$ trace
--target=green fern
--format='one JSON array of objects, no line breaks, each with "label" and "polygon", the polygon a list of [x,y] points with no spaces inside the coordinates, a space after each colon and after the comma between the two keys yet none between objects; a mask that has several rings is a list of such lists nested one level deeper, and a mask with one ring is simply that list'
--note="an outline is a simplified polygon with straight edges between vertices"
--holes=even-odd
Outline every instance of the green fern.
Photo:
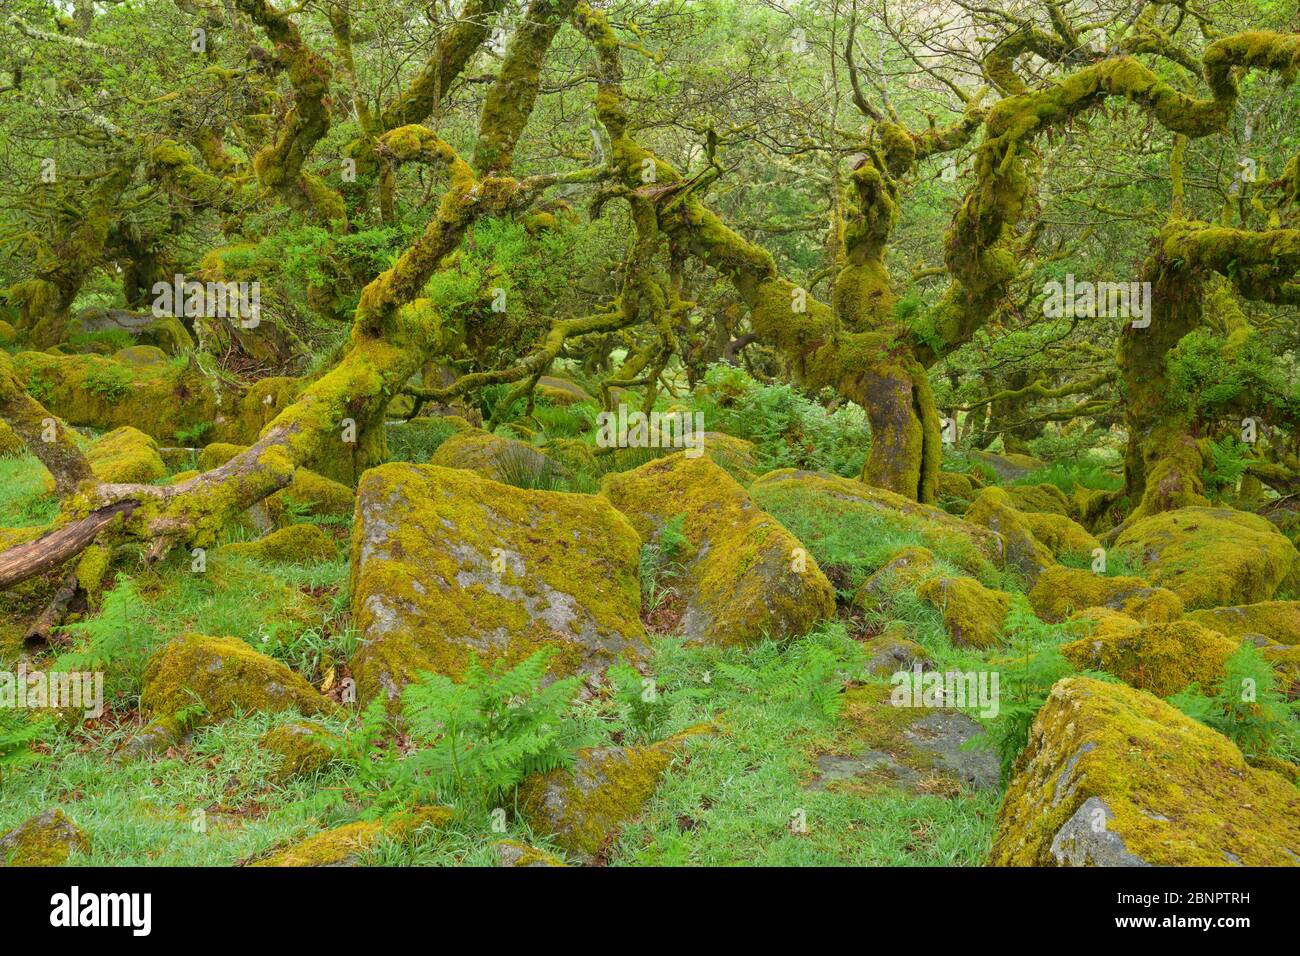
[{"label": "green fern", "polygon": [[526,776],[571,765],[583,737],[583,726],[571,713],[581,682],[573,677],[557,680],[542,689],[553,652],[542,650],[512,667],[487,668],[472,658],[460,684],[443,675],[426,674],[405,689],[400,702],[405,731],[415,752],[403,758],[390,751],[374,754],[387,729],[382,702],[367,709],[356,744],[362,751],[362,776],[377,787],[377,808],[447,800],[464,809],[480,809],[500,803]]}]

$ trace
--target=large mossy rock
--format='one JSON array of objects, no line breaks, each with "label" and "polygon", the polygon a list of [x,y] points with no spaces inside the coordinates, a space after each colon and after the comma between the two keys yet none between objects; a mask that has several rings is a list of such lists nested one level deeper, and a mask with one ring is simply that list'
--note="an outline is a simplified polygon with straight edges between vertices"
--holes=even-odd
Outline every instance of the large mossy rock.
[{"label": "large mossy rock", "polygon": [[1074,676],[1058,682],[1037,717],[999,813],[999,828],[988,862],[993,865],[1054,866],[1156,866],[1300,865],[1300,789],[1273,772],[1251,768],[1234,743],[1150,694],[1125,686]]},{"label": "large mossy rock", "polygon": [[992,468],[1000,481],[1005,482],[1019,480],[1046,467],[1046,463],[1029,455],[1014,453],[998,453],[973,450],[968,453],[969,459]]},{"label": "large mossy rock", "polygon": [[95,440],[86,451],[86,457],[97,479],[109,483],[134,483],[147,484],[165,476],[168,471],[159,452],[158,444],[154,438],[131,426],[121,426]]},{"label": "large mossy rock", "polygon": [[307,716],[331,711],[335,706],[302,677],[280,662],[258,652],[239,638],[208,636],[190,633],[173,639],[150,658],[144,672],[140,707],[160,724],[174,732],[194,723],[218,721],[240,712],[274,712],[295,710]]},{"label": "large mossy rock", "polygon": [[1183,603],[1179,596],[1164,588],[1154,587],[1141,578],[1126,576],[1107,577],[1084,569],[1057,566],[1046,569],[1039,577],[1029,594],[1030,604],[1037,615],[1046,622],[1058,622],[1089,608],[1100,607],[1119,612],[1142,622],[1153,623],[1178,620],[1183,614]]},{"label": "large mossy rock", "polygon": [[602,481],[602,494],[631,521],[645,542],[654,541],[663,527],[677,515],[686,515],[682,530],[688,542],[684,552],[674,557],[685,566],[680,581],[685,604],[679,632],[691,640],[727,646],[751,644],[765,637],[782,638],[804,634],[816,621],[834,615],[834,589],[808,552],[777,520],[759,508],[744,488],[708,457],[691,458],[681,452],[651,462],[631,471],[607,475]]},{"label": "large mossy rock", "polygon": [[1148,625],[1134,630],[1112,629],[1104,633],[1098,632],[1061,647],[1062,655],[1078,669],[1101,670],[1119,677],[1132,686],[1165,698],[1182,690],[1192,683],[1199,683],[1204,692],[1211,693],[1224,674],[1224,663],[1239,644],[1190,620]]},{"label": "large mossy rock", "polygon": [[887,563],[865,580],[855,593],[853,603],[864,610],[878,611],[885,607],[900,592],[914,588],[935,571],[935,557],[928,548],[911,546],[900,550],[890,557]]},{"label": "large mossy rock", "polygon": [[930,505],[922,504],[892,492],[839,476],[803,470],[781,469],[762,475],[751,485],[749,491],[759,506],[780,519],[785,515],[810,514],[825,520],[831,527],[851,524],[863,533],[863,553],[872,549],[875,542],[864,538],[874,532],[876,537],[909,538],[971,574],[984,574],[1000,563],[1001,543],[996,534]]},{"label": "large mossy rock", "polygon": [[966,520],[990,530],[1000,537],[1002,544],[1002,563],[1007,567],[1016,569],[1032,584],[1043,571],[1057,563],[1052,551],[1036,537],[1026,516],[1016,508],[1006,491],[998,487],[988,487],[978,494],[965,514]]},{"label": "large mossy rock", "polygon": [[1293,645],[1300,644],[1300,601],[1267,601],[1254,604],[1230,607],[1221,607],[1190,612],[1186,615],[1187,619],[1219,632],[1228,637],[1239,638],[1259,636],[1278,643]]},{"label": "large mossy rock", "polygon": [[1022,518],[1034,536],[1057,558],[1068,555],[1091,556],[1100,545],[1099,541],[1081,525],[1065,515],[1046,512],[1022,512]]},{"label": "large mossy rock", "polygon": [[610,747],[586,749],[580,752],[571,770],[557,770],[527,778],[518,789],[518,806],[524,818],[535,831],[551,835],[556,845],[583,862],[592,862],[625,825],[637,817],[658,786],[664,772],[689,739],[708,730],[701,727],[690,729],[667,740],[645,747]]},{"label": "large mossy rock", "polygon": [[1300,551],[1265,518],[1228,508],[1187,507],[1142,518],[1127,528],[1115,539],[1115,548],[1143,565],[1143,575],[1153,584],[1178,593],[1189,611],[1231,605],[1238,605],[1269,601],[1300,562]]},{"label": "large mossy rock", "polygon": [[1001,640],[1004,622],[1010,607],[1010,596],[1006,592],[986,588],[975,579],[967,577],[934,576],[923,582],[917,590],[918,597],[941,612],[945,628],[955,646],[982,649],[997,646]]},{"label": "large mossy rock", "polygon": [[467,470],[484,478],[507,483],[517,483],[522,478],[548,479],[568,475],[568,469],[527,442],[501,436],[476,428],[466,428],[447,438],[430,458],[429,463],[434,466]]},{"label": "large mossy rock", "polygon": [[293,778],[313,775],[328,765],[335,758],[336,752],[343,746],[344,740],[317,724],[305,721],[293,721],[268,730],[258,738],[259,749],[274,755],[277,767],[271,772],[274,782],[281,784]]},{"label": "large mossy rock", "polygon": [[358,865],[368,853],[375,850],[387,840],[401,846],[411,846],[425,834],[443,827],[453,818],[453,810],[440,806],[428,806],[392,814],[381,819],[358,821],[318,833],[297,844],[253,864],[259,867],[346,867]]},{"label": "large mossy rock", "polygon": [[172,442],[177,433],[217,418],[221,400],[212,382],[195,361],[175,360],[140,366],[131,366],[98,355],[59,355],[37,352],[21,352],[13,357],[14,367],[20,381],[45,407],[71,425],[109,430],[128,424],[161,441]]},{"label": "large mossy rock", "polygon": [[704,453],[743,485],[747,485],[753,481],[759,467],[756,447],[753,442],[721,432],[704,432],[703,437]]},{"label": "large mossy rock", "polygon": [[1068,517],[1071,513],[1069,497],[1056,486],[1049,484],[1038,484],[1034,485],[1012,485],[1004,489],[1016,509],[1025,513],[1053,514]]},{"label": "large mossy rock", "polygon": [[559,406],[565,406],[582,403],[597,404],[597,400],[580,386],[568,379],[557,376],[547,375],[538,379],[536,389],[538,395],[544,398],[551,404]]},{"label": "large mossy rock", "polygon": [[0,836],[0,865],[20,867],[55,867],[65,865],[73,851],[86,855],[91,849],[90,842],[83,832],[57,807],[29,819],[16,828]]},{"label": "large mossy rock", "polygon": [[266,562],[297,563],[332,560],[338,555],[335,541],[318,526],[311,524],[296,524],[281,528],[254,541],[234,543],[222,548],[222,554],[243,556]]},{"label": "large mossy rock", "polygon": [[461,469],[393,463],[368,471],[360,482],[352,538],[351,590],[353,618],[364,643],[351,665],[362,703],[383,692],[392,698],[422,670],[458,677],[471,657],[516,662],[545,647],[557,650],[556,673],[597,672],[624,656],[637,657],[645,652],[638,576],[640,539],[628,520],[603,497],[513,488]]}]

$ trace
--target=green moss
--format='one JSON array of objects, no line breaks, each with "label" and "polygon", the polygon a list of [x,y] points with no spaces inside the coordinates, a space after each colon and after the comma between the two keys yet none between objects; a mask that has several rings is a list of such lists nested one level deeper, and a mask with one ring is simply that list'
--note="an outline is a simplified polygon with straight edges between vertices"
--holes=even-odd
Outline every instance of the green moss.
[{"label": "green moss", "polygon": [[258,740],[258,747],[278,756],[278,764],[274,772],[274,782],[283,783],[296,777],[310,776],[322,769],[334,759],[336,749],[342,742],[340,738],[316,724],[303,721],[297,721],[278,726],[264,733]]},{"label": "green moss", "polygon": [[[954,517],[940,509],[861,482],[821,473],[783,469],[759,477],[749,488],[756,504],[797,529],[803,541],[822,564],[844,563],[849,555],[827,553],[812,532],[812,515],[825,520],[825,527],[835,529],[850,528],[854,534],[848,545],[854,553],[865,557],[873,573],[906,541],[922,546],[967,572],[988,579],[1001,561],[1001,543],[998,537],[981,526]],[[892,543],[878,561],[870,560],[877,539]]]},{"label": "green moss", "polygon": [[923,582],[917,590],[918,597],[942,611],[945,628],[955,646],[981,649],[997,646],[1000,642],[1004,621],[1010,608],[1010,596],[1005,592],[988,589],[972,578],[935,576]]},{"label": "green moss", "polygon": [[333,560],[338,553],[334,540],[319,527],[312,524],[293,524],[279,529],[255,541],[226,545],[222,550],[228,554],[244,556],[267,562],[296,563]]},{"label": "green moss", "polygon": [[1055,556],[1035,535],[1025,515],[1015,508],[1006,490],[996,487],[982,489],[964,516],[969,521],[987,528],[1001,536],[1004,565],[1016,569],[1032,582],[1046,569],[1056,564]]},{"label": "green moss", "polygon": [[1187,619],[1219,632],[1228,637],[1241,638],[1251,635],[1258,635],[1283,644],[1300,644],[1300,601],[1267,601],[1253,604],[1193,611],[1187,614]]},{"label": "green moss", "polygon": [[1136,630],[1094,634],[1062,647],[1062,654],[1079,670],[1103,670],[1116,676],[1133,686],[1165,698],[1197,682],[1208,693],[1223,678],[1225,661],[1237,647],[1236,642],[1190,621],[1176,621],[1167,623],[1147,625]]},{"label": "green moss", "polygon": [[[145,668],[141,698],[141,707],[164,724],[174,722],[184,726],[196,721],[206,722],[228,718],[235,712],[296,710],[307,715],[328,712],[333,706],[306,681],[283,664],[257,652],[245,642],[233,637],[211,637],[190,633],[173,639],[151,658]],[[189,715],[187,720],[178,719],[183,715]]]},{"label": "green moss", "polygon": [[1238,748],[1225,738],[1146,692],[1075,676],[1058,682],[1038,715],[999,814],[999,831],[988,861],[992,865],[1042,866],[1137,862],[1160,866],[1295,865],[1300,854],[1300,790],[1278,775],[1249,767]]},{"label": "green moss", "polygon": [[105,482],[114,483],[134,483],[147,484],[165,476],[167,469],[158,451],[158,445],[155,439],[131,426],[123,426],[112,431],[93,442],[87,450],[86,456],[96,477]]},{"label": "green moss", "polygon": [[1183,613],[1183,602],[1176,594],[1164,588],[1154,587],[1143,579],[1123,576],[1107,577],[1082,569],[1055,566],[1044,571],[1029,594],[1029,600],[1036,614],[1045,621],[1058,622],[1079,611],[1100,607],[1120,612],[1136,620],[1148,623],[1168,622],[1179,619]]},{"label": "green moss", "polygon": [[269,516],[277,525],[287,524],[296,517],[345,517],[352,514],[356,495],[351,488],[304,468],[297,468],[289,485],[267,498],[265,504]]},{"label": "green moss", "polygon": [[557,845],[566,851],[586,860],[594,858],[622,827],[635,818],[657,788],[662,775],[690,738],[704,732],[705,728],[693,728],[665,741],[644,748],[600,748],[581,751],[572,770],[560,770],[527,779],[519,788],[518,803],[521,813],[533,829],[551,835]]},{"label": "green moss", "polygon": [[864,610],[875,611],[886,605],[891,597],[901,591],[915,588],[927,577],[935,572],[935,557],[928,548],[910,546],[902,549],[895,554],[875,573],[865,580],[854,595],[853,603]]},{"label": "green moss", "polygon": [[453,811],[446,807],[430,806],[393,814],[378,820],[359,821],[318,833],[297,844],[253,865],[263,867],[355,866],[386,839],[405,846],[411,845],[430,831],[445,827],[453,819]]},{"label": "green moss", "polygon": [[768,637],[783,638],[804,634],[816,621],[834,614],[834,589],[803,544],[773,518],[758,508],[742,487],[708,457],[691,458],[677,452],[627,472],[608,474],[602,481],[602,494],[629,518],[644,542],[653,542],[670,518],[685,514],[683,529],[688,544],[676,558],[684,566],[680,581],[687,607],[678,628],[689,639],[724,645],[743,645]]},{"label": "green moss", "polygon": [[26,867],[45,867],[66,866],[71,853],[88,854],[91,849],[90,842],[83,832],[65,816],[61,809],[52,809],[32,818],[0,838],[0,862],[7,866]]},{"label": "green moss", "polygon": [[453,676],[461,674],[470,654],[517,662],[544,646],[557,650],[556,674],[602,669],[617,658],[643,654],[638,567],[640,540],[630,524],[601,497],[519,489],[478,477],[468,470],[391,463],[366,472],[360,485],[352,541],[352,604],[354,620],[367,643],[352,664],[359,695],[364,702],[382,691],[392,695],[420,669]]},{"label": "green moss", "polygon": [[1022,512],[1022,518],[1035,538],[1045,546],[1054,556],[1073,555],[1091,556],[1100,545],[1099,541],[1084,528],[1067,516],[1054,513],[1032,512]]},{"label": "green moss", "polygon": [[1128,526],[1115,540],[1115,549],[1125,554],[1134,565],[1142,565],[1144,575],[1153,584],[1178,593],[1188,610],[1269,601],[1300,560],[1296,547],[1263,517],[1226,508],[1189,507],[1146,517]]}]

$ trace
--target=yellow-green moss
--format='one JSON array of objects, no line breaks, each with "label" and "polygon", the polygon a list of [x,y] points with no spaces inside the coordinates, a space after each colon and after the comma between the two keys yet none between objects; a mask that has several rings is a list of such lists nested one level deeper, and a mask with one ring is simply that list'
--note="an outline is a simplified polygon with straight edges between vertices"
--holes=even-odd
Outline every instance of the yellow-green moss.
[{"label": "yellow-green moss", "polygon": [[913,546],[904,548],[891,556],[888,562],[863,582],[854,596],[854,604],[865,610],[880,610],[891,597],[901,591],[916,587],[923,579],[934,570],[935,560],[933,553],[927,548]]},{"label": "yellow-green moss", "polygon": [[73,850],[83,855],[90,852],[90,842],[83,832],[65,816],[61,809],[51,809],[32,818],[0,837],[0,864],[19,867],[46,867],[65,866]]},{"label": "yellow-green moss", "polygon": [[686,515],[682,529],[688,544],[674,559],[684,566],[681,581],[687,607],[678,628],[688,638],[721,645],[744,645],[766,637],[781,638],[804,634],[814,622],[834,614],[834,590],[810,554],[781,524],[756,506],[744,488],[708,457],[691,458],[677,452],[630,471],[608,474],[602,481],[602,494],[627,516],[646,543],[655,539],[661,528],[678,514]]},{"label": "yellow-green moss", "polygon": [[281,783],[293,778],[315,774],[333,760],[336,748],[342,740],[315,723],[298,721],[285,724],[267,731],[258,739],[258,747],[274,754],[279,758],[274,774],[275,781]]},{"label": "yellow-green moss", "polygon": [[973,578],[935,576],[923,582],[917,590],[917,596],[942,612],[945,628],[955,646],[981,649],[997,646],[1001,640],[1003,624],[1010,607],[1010,596],[1004,592],[986,588]]},{"label": "yellow-green moss", "polygon": [[1283,644],[1300,644],[1300,601],[1268,601],[1242,606],[1214,608],[1190,612],[1186,615],[1187,619],[1219,632],[1228,637],[1238,638],[1256,634]]},{"label": "yellow-green moss", "polygon": [[1130,525],[1117,537],[1114,547],[1144,567],[1143,574],[1152,584],[1167,588],[1180,596],[1188,610],[1267,602],[1298,563],[1300,555],[1293,544],[1263,517],[1227,508],[1189,507],[1152,515]]},{"label": "yellow-green moss", "polygon": [[1168,866],[1295,865],[1300,861],[1300,790],[1276,774],[1251,768],[1231,741],[1146,692],[1075,676],[1058,682],[1038,715],[999,814],[999,830],[988,862],[993,865],[1044,866],[1134,862]]},{"label": "yellow-green moss", "polygon": [[257,540],[226,545],[222,550],[228,554],[245,556],[268,562],[298,563],[333,560],[337,554],[337,548],[333,539],[318,526],[311,524],[294,524],[278,529]]},{"label": "yellow-green moss", "polygon": [[518,792],[519,810],[533,829],[551,835],[559,847],[583,859],[592,859],[614,838],[622,827],[636,817],[645,803],[654,793],[665,770],[690,738],[704,732],[706,728],[692,728],[665,741],[641,748],[602,748],[582,750],[572,770],[559,770],[525,779]]},{"label": "yellow-green moss", "polygon": [[87,451],[86,456],[97,478],[108,483],[149,483],[166,476],[167,469],[159,453],[157,442],[150,436],[131,426],[123,426],[112,431],[93,442]]},{"label": "yellow-green moss", "polygon": [[596,399],[587,392],[580,386],[570,380],[555,376],[541,376],[538,380],[536,390],[538,395],[543,397],[552,404],[564,406],[581,403],[597,404]]},{"label": "yellow-green moss", "polygon": [[357,864],[365,854],[375,849],[383,840],[392,840],[401,845],[412,845],[427,831],[445,826],[453,818],[453,811],[447,807],[429,806],[393,814],[378,820],[360,821],[324,831],[255,864],[260,867],[283,867],[348,866]]},{"label": "yellow-green moss", "polygon": [[1100,547],[1099,541],[1085,529],[1069,517],[1055,513],[1039,512],[1022,512],[1023,519],[1033,535],[1056,557],[1069,554],[1091,556],[1096,548]]},{"label": "yellow-green moss", "polygon": [[548,471],[559,476],[568,472],[562,466],[528,443],[500,436],[475,428],[461,430],[444,441],[430,458],[430,465],[468,470],[482,477],[501,482],[510,476],[514,470]]},{"label": "yellow-green moss", "polygon": [[1182,690],[1192,683],[1199,683],[1204,692],[1211,693],[1224,673],[1224,663],[1237,647],[1238,643],[1188,620],[1148,625],[1137,630],[1100,632],[1063,646],[1062,653],[1077,669],[1103,670],[1120,678],[1132,686],[1165,698]]},{"label": "yellow-green moss", "polygon": [[246,712],[280,711],[294,709],[307,715],[330,711],[334,706],[300,676],[281,663],[256,651],[245,642],[233,637],[211,637],[191,633],[175,638],[151,657],[144,671],[141,698],[141,707],[162,722],[178,721],[178,715],[187,715],[181,724],[222,720],[239,710]]},{"label": "yellow-green moss", "polygon": [[276,524],[285,525],[296,516],[331,517],[343,517],[352,514],[356,495],[350,487],[306,469],[297,468],[290,484],[265,500],[268,515]]},{"label": "yellow-green moss", "polygon": [[568,865],[552,854],[529,845],[512,840],[501,840],[492,845],[497,854],[498,866],[513,867],[563,867]]},{"label": "yellow-green moss", "polygon": [[765,474],[754,481],[749,490],[758,506],[775,510],[778,505],[825,512],[832,515],[843,514],[880,522],[892,533],[917,536],[929,550],[971,574],[984,575],[1001,562],[1001,543],[997,535],[984,528],[953,516],[939,508],[918,502],[886,490],[834,475],[790,469],[782,469]]},{"label": "yellow-green moss", "polygon": [[459,676],[472,652],[486,659],[518,660],[545,646],[558,652],[555,671],[598,670],[623,656],[644,653],[638,574],[640,539],[628,521],[599,496],[517,489],[460,469],[393,463],[367,471],[359,487],[352,541],[352,603],[354,620],[365,641],[352,667],[363,702],[383,690],[392,695],[419,670]]},{"label": "yellow-green moss", "polygon": [[1110,608],[1145,623],[1173,622],[1183,616],[1183,602],[1176,594],[1164,588],[1154,587],[1141,578],[1125,576],[1108,577],[1083,569],[1055,566],[1043,571],[1029,594],[1029,600],[1036,614],[1045,621],[1054,622],[1066,619],[1073,613],[1096,607]]},{"label": "yellow-green moss", "polygon": [[1009,495],[1000,486],[982,489],[965,514],[966,520],[987,528],[1001,536],[1004,564],[1019,571],[1032,582],[1046,569],[1056,564],[1055,556],[1035,535],[1025,515],[1015,508]]},{"label": "yellow-green moss", "polygon": [[97,355],[57,355],[35,352],[21,352],[12,359],[20,381],[49,409],[69,424],[107,430],[129,424],[160,441],[173,441],[175,434],[200,422],[212,421],[218,410],[218,394],[209,378],[192,359],[177,359],[133,368]]},{"label": "yellow-green moss", "polygon": [[0,457],[20,455],[26,451],[26,445],[14,432],[10,426],[4,421],[0,419]]},{"label": "yellow-green moss", "polygon": [[1070,512],[1069,499],[1057,486],[1049,484],[1013,485],[1004,489],[1011,501],[1013,507],[1022,512],[1031,513],[1042,513],[1068,516]]}]

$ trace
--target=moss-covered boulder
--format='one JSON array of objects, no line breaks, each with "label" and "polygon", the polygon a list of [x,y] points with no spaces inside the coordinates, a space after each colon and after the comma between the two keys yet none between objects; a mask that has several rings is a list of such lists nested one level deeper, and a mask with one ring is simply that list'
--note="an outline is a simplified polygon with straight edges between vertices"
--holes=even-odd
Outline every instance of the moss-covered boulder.
[{"label": "moss-covered boulder", "polygon": [[[909,538],[971,574],[983,574],[1000,562],[1001,544],[997,535],[980,526],[958,518],[936,507],[914,501],[889,491],[835,475],[783,468],[758,477],[748,490],[761,508],[775,515],[815,512],[833,519],[844,519],[864,528],[878,528],[881,536]],[[875,542],[863,540],[864,552]]]},{"label": "moss-covered boulder", "polygon": [[1046,467],[1046,463],[1029,455],[1014,453],[1001,454],[992,452],[973,450],[968,453],[969,458],[977,463],[989,467],[997,476],[999,481],[1005,482],[1019,480]]},{"label": "moss-covered boulder", "polygon": [[748,485],[756,475],[759,467],[755,446],[752,442],[720,432],[705,432],[703,436],[704,453],[743,485]]},{"label": "moss-covered boulder", "polygon": [[1257,635],[1282,644],[1295,645],[1300,643],[1300,601],[1268,601],[1232,607],[1222,607],[1189,612],[1187,618],[1228,637],[1241,638]]},{"label": "moss-covered boulder", "polygon": [[684,568],[678,583],[686,606],[678,628],[688,639],[723,645],[746,645],[767,636],[780,639],[805,633],[815,621],[834,614],[834,589],[803,545],[778,522],[756,505],[744,488],[708,457],[691,458],[681,452],[658,459],[631,471],[607,475],[602,481],[602,494],[631,521],[644,542],[655,541],[664,526],[677,515],[686,515],[682,529],[688,544],[675,558]]},{"label": "moss-covered boulder", "polygon": [[892,597],[902,591],[914,588],[935,569],[935,557],[928,548],[912,546],[902,549],[893,555],[887,563],[865,580],[854,595],[854,604],[865,610],[878,610],[887,605]]},{"label": "moss-covered boulder", "polygon": [[1037,484],[1035,485],[1012,485],[1004,489],[1010,499],[1013,506],[1022,512],[1052,514],[1069,517],[1070,511],[1070,501],[1066,494],[1057,486],[1050,484]]},{"label": "moss-covered boulder", "polygon": [[510,484],[543,483],[568,474],[568,470],[535,447],[526,442],[497,435],[475,428],[461,430],[444,441],[430,459],[430,465],[467,470],[482,477]]},{"label": "moss-covered boulder", "polygon": [[26,452],[26,445],[5,421],[0,420],[0,457],[16,456]]},{"label": "moss-covered boulder", "polygon": [[997,486],[982,489],[972,503],[965,516],[968,521],[986,528],[1000,536],[1002,544],[1002,561],[1005,566],[1015,568],[1032,583],[1046,569],[1057,563],[1052,551],[1037,538],[1025,515],[1018,510],[1005,490]]},{"label": "moss-covered boulder", "polygon": [[512,840],[502,840],[491,845],[497,859],[497,866],[504,867],[563,867],[567,865],[553,854],[529,845]]},{"label": "moss-covered boulder", "polygon": [[362,702],[384,692],[391,698],[422,669],[458,677],[473,653],[484,659],[517,661],[546,646],[558,652],[554,667],[561,672],[597,672],[623,656],[637,657],[645,651],[638,579],[640,538],[625,518],[600,496],[517,489],[460,469],[392,463],[368,471],[360,482],[352,538],[351,609],[364,643],[351,665]]},{"label": "moss-covered boulder", "polygon": [[970,477],[962,473],[941,471],[938,480],[938,493],[941,498],[951,498],[969,502],[975,495],[975,486]]},{"label": "moss-covered boulder", "polygon": [[222,398],[210,377],[191,359],[180,358],[147,365],[131,366],[98,355],[57,355],[39,352],[21,352],[13,357],[14,367],[20,381],[45,407],[71,425],[108,431],[128,424],[163,442],[172,442],[177,433],[215,419]]},{"label": "moss-covered boulder", "polygon": [[1004,622],[1010,607],[1010,596],[1005,592],[986,588],[975,579],[967,577],[934,576],[923,582],[917,590],[918,597],[942,613],[945,628],[955,646],[982,649],[996,646],[1000,643]]},{"label": "moss-covered boulder", "polygon": [[1023,519],[1034,536],[1056,557],[1067,555],[1091,556],[1095,550],[1100,547],[1100,542],[1084,528],[1069,517],[1053,513],[1039,512],[1022,512]]},{"label": "moss-covered boulder", "polygon": [[366,855],[388,841],[404,846],[413,845],[426,835],[443,827],[453,818],[453,810],[440,806],[428,806],[392,814],[380,819],[359,821],[318,833],[297,844],[253,864],[260,867],[345,867],[358,865]]},{"label": "moss-covered boulder", "polygon": [[295,710],[307,716],[331,711],[335,706],[286,665],[254,650],[251,646],[235,637],[213,637],[190,633],[175,638],[149,658],[143,677],[140,707],[157,722],[176,734],[194,724],[223,720],[236,712],[273,712]]},{"label": "moss-covered boulder", "polygon": [[1071,615],[1068,619],[1079,634],[1085,637],[1097,638],[1106,640],[1141,629],[1144,625],[1139,621],[1123,613],[1104,607],[1091,607]]},{"label": "moss-covered boulder", "polygon": [[91,848],[89,839],[59,808],[53,808],[29,819],[16,828],[0,836],[0,865],[23,867],[49,867],[64,866],[73,852],[88,854]]},{"label": "moss-covered boulder", "polygon": [[1134,687],[1165,697],[1183,690],[1191,683],[1199,683],[1205,692],[1211,692],[1224,673],[1224,663],[1239,644],[1189,620],[1149,625],[1133,630],[1112,629],[1096,633],[1061,647],[1062,655],[1078,669],[1101,670],[1114,675]]},{"label": "moss-covered boulder", "polygon": [[1151,583],[1179,594],[1188,611],[1269,601],[1300,560],[1300,551],[1265,518],[1228,508],[1189,507],[1145,517],[1126,528],[1115,540],[1115,548],[1143,566],[1143,574]]},{"label": "moss-covered boulder", "polygon": [[895,622],[881,633],[862,643],[868,656],[865,668],[868,673],[878,677],[887,677],[900,672],[911,671],[918,663],[923,671],[932,669],[934,665],[929,652],[921,645],[908,637],[906,628],[899,622]]},{"label": "moss-covered boulder", "polygon": [[352,514],[356,493],[348,486],[304,468],[295,469],[291,483],[265,500],[266,511],[271,521],[278,525],[284,525],[299,517],[346,517]]},{"label": "moss-covered boulder", "polygon": [[317,724],[305,721],[295,721],[271,729],[259,737],[258,747],[276,757],[276,766],[272,774],[273,782],[282,783],[294,778],[313,775],[326,766],[334,759],[337,749],[342,743],[341,738]]},{"label": "moss-covered boulder", "polygon": [[539,377],[537,384],[537,394],[553,405],[564,406],[582,403],[597,404],[596,399],[574,382],[558,376],[548,375]]},{"label": "moss-covered boulder", "polygon": [[1252,768],[1231,741],[1150,694],[1125,686],[1074,676],[1058,682],[1037,717],[1000,811],[998,832],[988,861],[993,865],[1048,866],[1154,866],[1300,865],[1300,790],[1277,774]]},{"label": "moss-covered boulder", "polygon": [[108,433],[93,442],[86,451],[86,458],[97,478],[107,483],[150,483],[167,475],[167,468],[160,455],[158,445],[154,438],[131,426],[123,426]]},{"label": "moss-covered boulder", "polygon": [[1085,569],[1053,566],[1042,573],[1029,593],[1030,604],[1037,615],[1045,621],[1054,623],[1064,620],[1076,612],[1095,607],[1102,607],[1122,613],[1142,622],[1153,623],[1178,620],[1183,615],[1183,603],[1179,596],[1164,588],[1154,587],[1143,579],[1129,576],[1107,577]]},{"label": "moss-covered boulder", "polygon": [[237,455],[247,450],[249,446],[225,442],[212,442],[200,450],[196,458],[197,467],[201,471],[206,471],[219,467],[229,461]]},{"label": "moss-covered boulder", "polygon": [[551,835],[556,845],[579,860],[591,862],[626,824],[635,819],[657,788],[664,772],[692,736],[702,732],[698,727],[651,746],[637,748],[611,747],[586,749],[580,752],[572,770],[558,770],[527,778],[518,789],[518,806],[523,817],[535,831]]},{"label": "moss-covered boulder", "polygon": [[295,524],[278,529],[257,540],[226,545],[222,550],[226,554],[247,557],[267,562],[300,563],[331,560],[337,556],[337,546],[334,540],[318,526],[311,524]]}]

